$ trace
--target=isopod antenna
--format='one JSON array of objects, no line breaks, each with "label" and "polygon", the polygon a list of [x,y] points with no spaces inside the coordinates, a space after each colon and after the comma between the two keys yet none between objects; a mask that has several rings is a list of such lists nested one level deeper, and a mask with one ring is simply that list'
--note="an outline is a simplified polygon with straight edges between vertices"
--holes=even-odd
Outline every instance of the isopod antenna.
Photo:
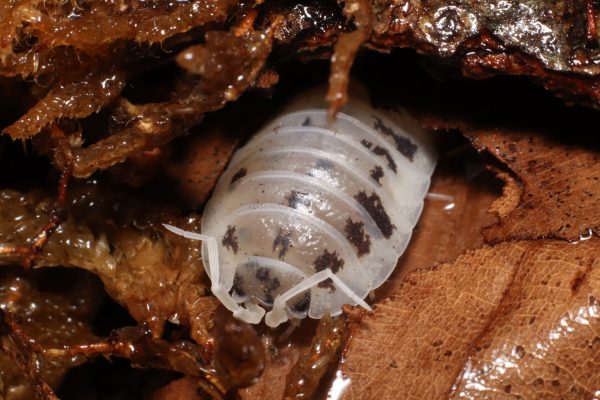
[{"label": "isopod antenna", "polygon": [[222,285],[220,281],[219,264],[219,259],[217,243],[213,236],[201,234],[184,230],[168,224],[162,224],[166,229],[175,234],[193,240],[201,241],[206,245],[208,262],[211,284],[211,290],[215,296],[219,299],[226,308],[233,312],[234,317],[248,323],[256,324],[260,322],[265,314],[265,310],[256,304],[250,304],[246,308],[239,305]]}]

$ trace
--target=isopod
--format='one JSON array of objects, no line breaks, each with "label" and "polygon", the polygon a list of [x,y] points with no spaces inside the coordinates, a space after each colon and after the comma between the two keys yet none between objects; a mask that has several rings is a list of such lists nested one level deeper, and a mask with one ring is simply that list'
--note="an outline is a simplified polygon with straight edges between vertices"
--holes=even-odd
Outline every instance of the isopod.
[{"label": "isopod", "polygon": [[202,233],[187,232],[173,226],[165,225],[171,231],[189,238],[203,241],[202,252],[214,295],[238,318],[250,323],[259,323],[264,315],[267,326],[275,327],[291,318],[320,318],[325,314],[338,315],[344,304],[357,305],[370,309],[364,298],[389,277],[406,247],[422,210],[436,161],[433,135],[402,110],[376,109],[355,94],[333,122],[329,120],[322,92],[312,91],[299,98],[267,125],[234,155],[218,182],[203,214]]}]

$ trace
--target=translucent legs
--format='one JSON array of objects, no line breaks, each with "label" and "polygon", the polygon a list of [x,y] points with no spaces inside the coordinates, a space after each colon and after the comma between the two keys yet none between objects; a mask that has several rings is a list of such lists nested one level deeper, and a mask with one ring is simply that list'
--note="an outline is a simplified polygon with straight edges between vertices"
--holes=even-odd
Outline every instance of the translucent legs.
[{"label": "translucent legs", "polygon": [[[214,237],[193,232],[186,231],[168,224],[163,224],[166,229],[176,234],[189,239],[203,241],[207,247],[208,268],[211,281],[211,289],[214,295],[221,301],[223,305],[231,311],[235,317],[246,322],[255,324],[259,323],[265,314],[265,310],[256,304],[247,302],[246,307],[240,306],[232,297],[226,288],[221,285],[217,244]],[[328,279],[332,281],[336,288],[345,293],[352,302],[370,311],[371,307],[328,268],[308,277],[287,291],[275,298],[272,310],[266,314],[265,321],[268,326],[275,327],[288,320],[288,315],[285,308],[287,301]]]},{"label": "translucent legs", "polygon": [[260,322],[265,313],[264,309],[255,304],[248,305],[247,308],[241,307],[232,297],[227,290],[221,285],[217,244],[215,238],[211,236],[183,230],[172,225],[162,224],[166,229],[176,234],[189,239],[202,241],[207,245],[208,264],[211,283],[211,290],[226,308],[233,312],[233,315],[237,318],[248,323],[256,324]]},{"label": "translucent legs", "polygon": [[371,307],[351,289],[338,277],[329,269],[326,269],[310,276],[295,286],[279,296],[275,298],[272,310],[267,313],[265,317],[265,323],[271,327],[275,327],[288,320],[288,316],[285,307],[287,301],[300,294],[308,290],[329,278],[337,288],[341,290],[355,303],[370,311]]}]

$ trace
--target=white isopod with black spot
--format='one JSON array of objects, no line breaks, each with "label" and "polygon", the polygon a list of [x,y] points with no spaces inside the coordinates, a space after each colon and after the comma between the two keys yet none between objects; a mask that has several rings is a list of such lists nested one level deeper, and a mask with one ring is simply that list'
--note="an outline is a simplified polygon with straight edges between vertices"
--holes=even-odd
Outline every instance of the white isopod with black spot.
[{"label": "white isopod with black spot", "polygon": [[166,225],[169,230],[189,238],[203,241],[203,257],[214,295],[238,318],[250,323],[259,323],[266,312],[265,321],[268,326],[275,327],[291,318],[321,318],[324,314],[338,315],[344,304],[359,305],[370,309],[364,298],[388,278],[408,243],[421,211],[436,161],[432,134],[403,111],[374,109],[370,104],[354,96],[333,122],[329,121],[322,91],[314,91],[301,97],[265,127],[234,155],[227,169],[220,178],[203,214],[202,233],[188,232]]}]

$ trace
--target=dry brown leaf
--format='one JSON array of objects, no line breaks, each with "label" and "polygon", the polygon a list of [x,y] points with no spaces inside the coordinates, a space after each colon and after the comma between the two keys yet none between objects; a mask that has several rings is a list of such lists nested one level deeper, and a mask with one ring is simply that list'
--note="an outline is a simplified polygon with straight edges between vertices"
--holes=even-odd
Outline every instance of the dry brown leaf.
[{"label": "dry brown leaf", "polygon": [[510,211],[504,210],[505,215],[497,225],[492,226],[484,231],[487,242],[495,243],[512,239],[528,239],[550,237],[571,240],[576,240],[583,234],[588,234],[588,230],[599,232],[600,224],[600,155],[590,148],[570,146],[562,142],[530,132],[496,129],[494,130],[467,130],[466,135],[472,139],[474,145],[481,150],[487,150],[504,163],[516,174],[524,186],[523,194],[517,207]]},{"label": "dry brown leaf", "polygon": [[363,325],[355,335],[345,356],[343,370],[353,381],[346,399],[477,398],[501,397],[510,395],[525,398],[590,398],[600,390],[600,303],[600,248],[598,239],[573,244],[556,241],[525,241],[508,243],[469,252],[451,263],[428,270],[411,272],[403,281],[397,292],[378,306],[374,313],[363,319]]},{"label": "dry brown leaf", "polygon": [[502,180],[504,183],[502,190],[502,196],[495,200],[490,207],[489,212],[496,214],[499,218],[504,218],[518,206],[523,193],[523,188],[521,183],[512,175],[510,173],[498,170],[496,173],[496,177]]}]

